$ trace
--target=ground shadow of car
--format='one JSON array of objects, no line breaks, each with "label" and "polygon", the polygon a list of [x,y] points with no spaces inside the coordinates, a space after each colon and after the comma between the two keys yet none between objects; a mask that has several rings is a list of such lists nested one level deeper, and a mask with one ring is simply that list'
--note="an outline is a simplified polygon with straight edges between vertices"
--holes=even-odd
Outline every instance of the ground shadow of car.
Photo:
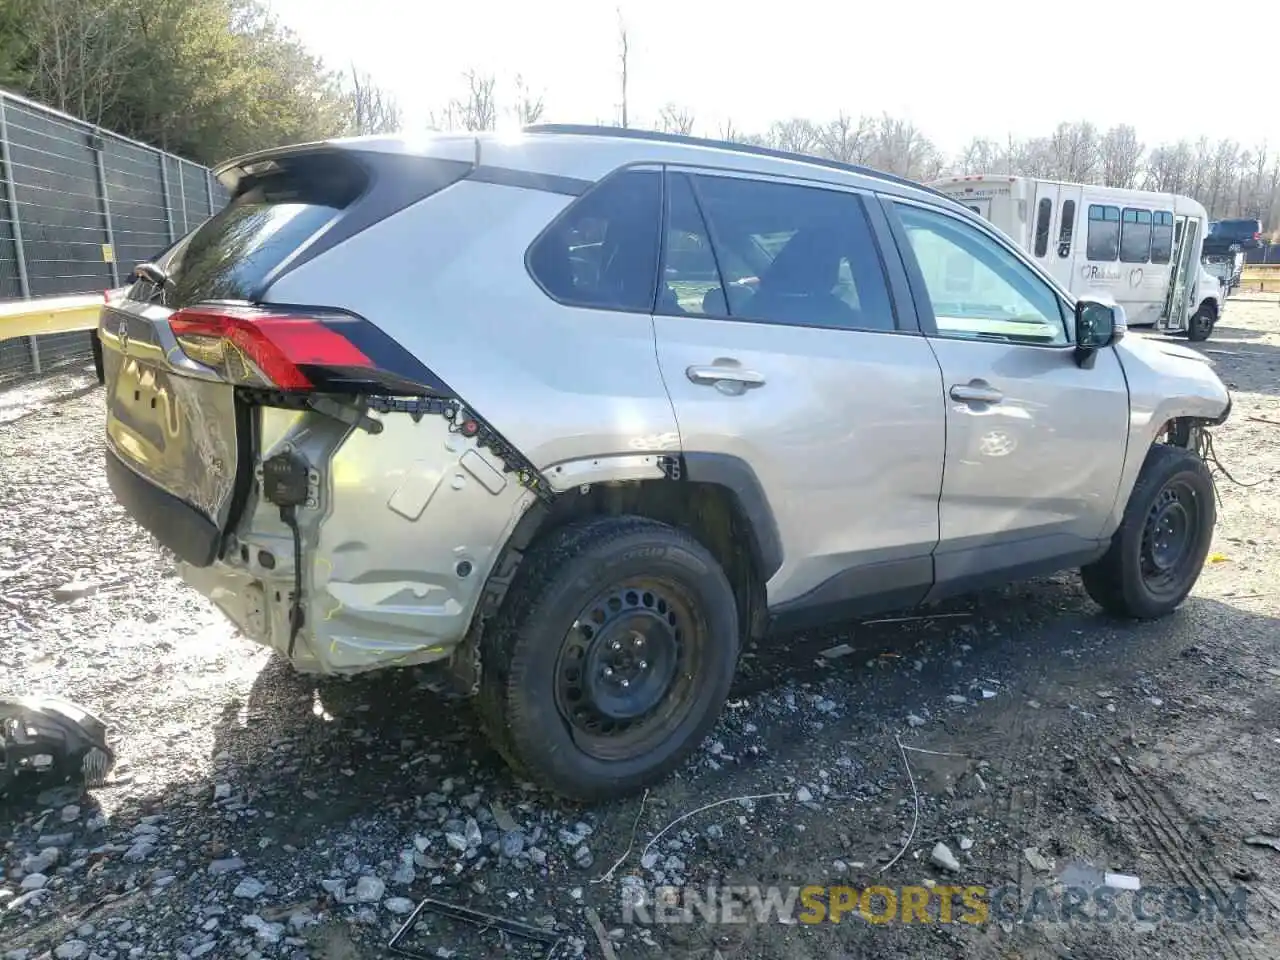
[{"label": "ground shadow of car", "polygon": [[[496,898],[511,885],[536,887],[542,914],[563,914],[569,886],[583,886],[625,852],[636,821],[635,802],[618,801],[587,812],[522,788],[482,740],[470,709],[423,691],[418,671],[389,672],[342,681],[299,676],[277,658],[263,668],[245,701],[227,704],[202,773],[127,800],[99,831],[87,832],[84,818],[64,828],[57,824],[58,810],[38,804],[10,810],[6,831],[17,852],[32,847],[38,832],[75,831],[67,850],[116,844],[99,866],[74,876],[73,901],[0,917],[0,939],[15,948],[54,944],[93,909],[96,924],[146,907],[153,885],[183,865],[166,896],[195,904],[240,904],[230,892],[247,875],[270,885],[253,909],[265,917],[287,918],[292,910],[335,910],[319,881],[338,873],[391,875],[397,854],[419,834],[432,836],[428,854],[440,864],[391,892],[416,899],[427,894],[500,913]],[[1276,635],[1280,622],[1215,600],[1195,598],[1165,620],[1137,624],[1106,618],[1086,600],[1076,577],[1065,575],[990,591],[932,609],[776,642],[751,650],[733,697],[758,700],[820,693],[841,708],[822,717],[825,729],[815,734],[813,712],[772,710],[771,728],[760,730],[767,747],[754,762],[701,763],[654,789],[649,800],[660,823],[711,798],[775,790],[784,773],[809,778],[832,750],[851,750],[859,757],[857,777],[889,784],[900,778],[893,737],[915,710],[939,719],[938,733],[947,731],[945,694],[974,677],[997,677],[1002,698],[971,707],[969,746],[989,723],[984,745],[994,760],[1008,730],[985,712],[1026,697],[1042,683],[1124,686],[1136,675],[1201,662],[1187,657],[1212,636],[1264,639]],[[527,824],[542,821],[552,833],[541,842],[551,854],[545,868],[489,857],[466,861],[440,840],[441,809],[472,811],[481,819],[497,799]],[[585,873],[567,862],[572,852],[554,835],[555,827],[586,817],[597,825],[591,844],[597,864]],[[698,846],[688,852],[713,870],[769,860],[767,848]],[[156,852],[136,863],[121,855],[146,816],[159,830]],[[1215,686],[1236,667],[1223,661],[1198,668],[1202,685]],[[1062,723],[1066,712],[1045,710],[1019,718],[1019,727]],[[382,943],[394,918],[385,914],[361,936]],[[220,876],[209,869],[211,860],[242,859],[237,872]],[[824,839],[812,836],[797,856],[821,857]],[[843,644],[850,652],[832,659],[820,653]],[[588,899],[616,892],[588,886]],[[899,830],[891,823],[874,846]],[[728,735],[726,754],[741,752]]]}]

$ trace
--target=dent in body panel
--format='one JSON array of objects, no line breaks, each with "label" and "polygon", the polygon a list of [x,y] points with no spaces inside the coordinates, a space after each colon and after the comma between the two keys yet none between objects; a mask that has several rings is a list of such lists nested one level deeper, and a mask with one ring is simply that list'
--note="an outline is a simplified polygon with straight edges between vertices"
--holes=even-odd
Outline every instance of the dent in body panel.
[{"label": "dent in body panel", "polygon": [[[451,431],[443,417],[427,416],[416,422],[405,414],[383,416],[384,431],[377,436],[358,431],[349,436],[328,467],[332,506],[321,528],[310,570],[314,599],[311,605],[313,653],[332,669],[358,669],[373,664],[420,662],[445,656],[464,636],[488,574],[515,523],[535,498],[533,493],[510,481],[490,454]],[[440,464],[435,486],[419,516],[412,520],[386,506],[410,472],[409,457],[428,460],[434,455]]]},{"label": "dent in body panel", "polygon": [[[941,503],[939,556],[1001,543],[1040,540],[1048,553],[1090,544],[1100,536],[1115,499],[1125,458],[1128,399],[1123,370],[1111,351],[1100,352],[1092,369],[1080,369],[1069,348],[938,337],[930,338],[946,382],[947,452]],[[951,396],[951,391],[976,384],[1000,392],[998,402],[977,402]],[[938,579],[967,573],[970,558],[938,563]],[[989,552],[999,562],[998,550]]]},{"label": "dent in body panel", "polygon": [[[297,510],[305,560],[302,575],[305,619],[295,647],[294,666],[303,672],[354,673],[382,667],[412,665],[446,658],[465,635],[485,581],[502,545],[535,495],[509,479],[491,455],[454,431],[442,416],[373,415],[383,423],[382,433],[370,434],[313,413],[264,408],[260,415],[263,459],[288,446],[310,463],[319,476],[317,505]],[[262,500],[256,488],[226,557],[207,570],[183,568],[183,576],[218,604],[249,638],[283,652],[288,648],[290,598],[294,583],[292,535],[275,506]],[[269,567],[259,562],[263,550],[272,554]]]},{"label": "dent in body panel", "polygon": [[[679,430],[655,357],[653,320],[648,314],[566,307],[550,299],[528,275],[523,257],[532,240],[573,199],[564,195],[465,180],[381,222],[283,277],[267,292],[271,302],[320,302],[367,317],[421,360],[540,470],[554,464],[615,453],[655,454],[679,450]],[[352,280],[371,274],[387,279],[375,285]]]},{"label": "dent in body panel", "polygon": [[[938,501],[942,480],[944,420],[939,367],[924,337],[711,319],[655,317],[660,360],[679,417],[682,447],[687,452],[728,454],[751,465],[777,519],[784,562],[767,584],[770,608],[798,598],[851,567],[929,556],[938,541]],[[732,397],[687,379],[686,367],[711,363],[716,357],[729,357],[764,375],[765,385]]]},{"label": "dent in body panel", "polygon": [[104,350],[104,371],[108,386],[106,432],[111,447],[137,473],[201,511],[219,527],[226,519],[234,488],[238,463],[234,391],[229,385],[191,379],[174,375],[116,350]]}]

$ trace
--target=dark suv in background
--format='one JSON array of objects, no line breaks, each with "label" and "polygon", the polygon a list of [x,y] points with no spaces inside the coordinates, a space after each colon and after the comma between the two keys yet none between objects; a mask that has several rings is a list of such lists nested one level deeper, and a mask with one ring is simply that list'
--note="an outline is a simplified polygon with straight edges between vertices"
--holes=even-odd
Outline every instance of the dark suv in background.
[{"label": "dark suv in background", "polygon": [[1211,222],[1202,248],[1205,255],[1217,255],[1260,248],[1262,244],[1262,225],[1259,219],[1225,219]]}]

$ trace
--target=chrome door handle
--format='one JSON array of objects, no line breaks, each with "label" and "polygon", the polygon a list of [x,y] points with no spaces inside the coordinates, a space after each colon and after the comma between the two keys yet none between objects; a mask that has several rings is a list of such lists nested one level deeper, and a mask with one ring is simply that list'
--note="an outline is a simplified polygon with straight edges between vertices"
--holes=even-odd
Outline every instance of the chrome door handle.
[{"label": "chrome door handle", "polygon": [[760,386],[765,384],[765,378],[761,373],[743,368],[713,365],[705,366],[692,365],[687,368],[686,375],[690,381],[700,384],[714,384],[720,382],[728,382],[741,384],[745,386]]},{"label": "chrome door handle", "polygon": [[951,398],[958,401],[969,403],[985,403],[992,404],[1000,402],[1003,398],[1003,394],[998,390],[980,382],[972,382],[964,385],[953,385],[949,392]]}]

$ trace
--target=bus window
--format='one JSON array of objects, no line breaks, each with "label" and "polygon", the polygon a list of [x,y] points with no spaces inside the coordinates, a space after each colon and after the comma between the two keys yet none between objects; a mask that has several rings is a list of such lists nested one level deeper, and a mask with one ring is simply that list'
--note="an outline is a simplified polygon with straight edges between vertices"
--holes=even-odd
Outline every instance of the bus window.
[{"label": "bus window", "polygon": [[1047,251],[1050,229],[1053,203],[1050,198],[1044,198],[1039,201],[1035,233],[1034,253],[1036,257],[1044,257]]},{"label": "bus window", "polygon": [[1171,261],[1173,242],[1174,221],[1173,214],[1169,212],[1160,211],[1153,213],[1153,220],[1150,261],[1153,264],[1167,264]]},{"label": "bus window", "polygon": [[1074,225],[1075,211],[1075,200],[1068,199],[1063,202],[1061,216],[1061,222],[1058,249],[1058,256],[1065,259],[1070,255]]},{"label": "bus window", "polygon": [[1123,211],[1120,242],[1120,261],[1127,263],[1145,263],[1149,261],[1152,238],[1152,216],[1151,211],[1127,208]]},{"label": "bus window", "polygon": [[1120,211],[1118,207],[1098,205],[1089,205],[1089,221],[1086,245],[1086,256],[1089,261],[1115,261],[1118,257],[1120,233]]}]

